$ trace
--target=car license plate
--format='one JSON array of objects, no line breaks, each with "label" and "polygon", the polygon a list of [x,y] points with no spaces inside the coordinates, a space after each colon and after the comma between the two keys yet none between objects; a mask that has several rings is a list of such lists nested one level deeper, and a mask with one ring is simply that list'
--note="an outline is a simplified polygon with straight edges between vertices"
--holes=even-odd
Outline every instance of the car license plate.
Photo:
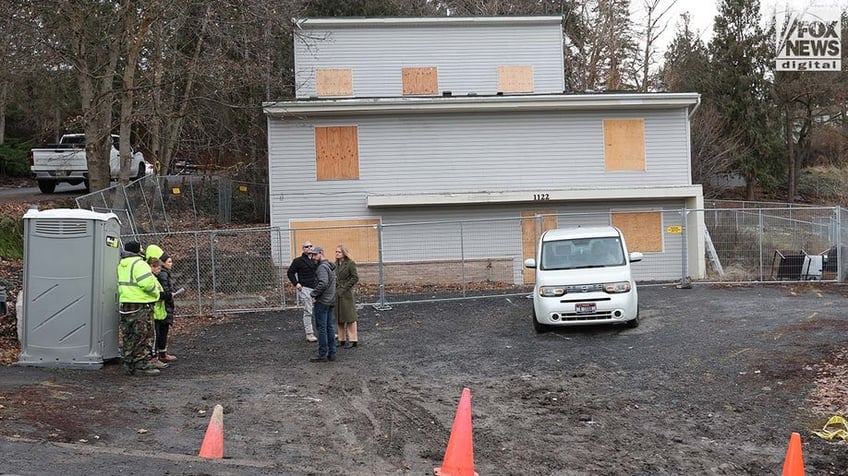
[{"label": "car license plate", "polygon": [[596,310],[596,303],[577,303],[575,306],[575,311],[579,314],[594,313]]}]

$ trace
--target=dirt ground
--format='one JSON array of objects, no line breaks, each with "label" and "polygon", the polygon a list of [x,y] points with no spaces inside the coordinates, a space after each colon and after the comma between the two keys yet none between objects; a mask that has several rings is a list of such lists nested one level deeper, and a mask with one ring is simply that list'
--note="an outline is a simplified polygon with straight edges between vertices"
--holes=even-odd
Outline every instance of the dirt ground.
[{"label": "dirt ground", "polygon": [[[361,346],[340,351],[334,363],[308,363],[315,346],[304,340],[298,311],[202,318],[191,332],[175,336],[170,348],[180,359],[156,378],[127,377],[114,363],[99,370],[64,370],[10,366],[0,367],[0,474],[188,474],[192,475],[279,474],[429,474],[442,462],[462,389],[471,389],[474,464],[478,474],[599,475],[780,475],[791,432],[801,432],[807,475],[848,475],[848,446],[811,435],[833,414],[848,416],[848,401],[840,388],[820,385],[834,378],[835,359],[843,357],[848,324],[842,287],[716,287],[698,285],[687,290],[659,286],[640,288],[642,325],[635,329],[594,327],[535,334],[530,323],[530,300],[519,296],[399,305],[381,312],[366,306],[360,310]],[[225,459],[205,461],[196,457],[215,404],[224,407]]]}]

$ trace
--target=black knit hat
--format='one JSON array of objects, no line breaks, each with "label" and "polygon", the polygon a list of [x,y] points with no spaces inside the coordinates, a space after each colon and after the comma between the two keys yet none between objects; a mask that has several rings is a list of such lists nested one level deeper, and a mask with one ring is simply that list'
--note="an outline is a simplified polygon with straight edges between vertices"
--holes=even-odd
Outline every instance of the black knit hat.
[{"label": "black knit hat", "polygon": [[164,263],[168,260],[169,256],[167,253],[163,252],[159,259],[162,263]]},{"label": "black knit hat", "polygon": [[141,249],[140,243],[136,241],[130,241],[124,244],[124,250],[128,252],[137,254],[140,253]]}]

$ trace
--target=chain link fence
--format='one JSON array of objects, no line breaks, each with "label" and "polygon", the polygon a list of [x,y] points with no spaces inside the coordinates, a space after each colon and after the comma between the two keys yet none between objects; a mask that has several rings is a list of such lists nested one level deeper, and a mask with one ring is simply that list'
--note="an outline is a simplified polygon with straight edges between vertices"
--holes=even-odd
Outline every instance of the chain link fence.
[{"label": "chain link fence", "polygon": [[693,213],[702,213],[706,229],[707,281],[743,282],[796,281],[808,280],[843,281],[846,277],[844,266],[840,266],[848,257],[844,252],[848,241],[848,230],[843,222],[847,216],[845,209],[838,207],[774,207],[770,208],[733,208],[707,209]]},{"label": "chain link fence", "polygon": [[267,184],[236,180],[226,177],[210,175],[178,175],[164,176],[150,175],[124,185],[117,184],[105,189],[76,198],[77,207],[94,211],[115,213],[121,222],[122,233],[131,235],[177,231],[213,229],[225,225],[248,225],[267,224],[269,220],[269,201]]},{"label": "chain link fence", "polygon": [[[525,296],[532,291],[533,273],[522,266],[525,259],[534,256],[537,241],[551,215],[538,215],[529,219],[477,220],[286,229],[263,228],[136,234],[125,237],[137,239],[145,246],[156,242],[174,258],[174,285],[188,289],[177,304],[179,314],[206,314],[280,310],[297,306],[296,293],[285,276],[290,261],[300,253],[300,243],[308,240],[323,247],[329,260],[338,244],[348,245],[359,270],[358,302],[386,309],[390,304],[497,296]],[[705,225],[705,282],[840,281],[846,274],[837,263],[845,263],[848,232],[843,226],[844,208],[800,208],[663,210],[664,231],[662,249],[652,251],[642,248],[645,259],[632,267],[634,278],[642,284],[675,284],[688,278],[693,248],[686,246],[686,217],[699,214]],[[610,223],[610,213],[556,215],[556,226]],[[636,239],[630,246],[636,250],[649,245]]]},{"label": "chain link fence", "polygon": [[[704,282],[843,281],[848,272],[848,230],[845,209],[837,207],[790,206],[771,203],[709,202],[711,209],[627,210],[625,224],[616,222],[622,215],[608,212],[533,215],[520,218],[385,224],[376,219],[369,225],[302,228],[221,228],[221,223],[262,223],[268,212],[266,186],[207,176],[180,176],[149,177],[77,198],[79,207],[118,215],[124,240],[135,239],[146,245],[157,243],[174,258],[174,286],[187,288],[178,303],[178,315],[193,315],[280,310],[298,305],[295,291],[286,278],[287,265],[300,253],[300,244],[307,240],[324,247],[329,260],[337,244],[347,245],[359,269],[358,302],[385,309],[396,303],[498,296],[525,296],[532,290],[533,272],[522,265],[525,259],[534,256],[536,244],[543,230],[558,227],[618,224],[629,226],[628,244],[632,251],[642,251],[645,259],[632,267],[634,278],[642,284],[686,282],[692,276]],[[698,256],[700,243],[688,228],[704,223],[704,257]],[[706,264],[703,279],[699,274],[701,263]]]}]

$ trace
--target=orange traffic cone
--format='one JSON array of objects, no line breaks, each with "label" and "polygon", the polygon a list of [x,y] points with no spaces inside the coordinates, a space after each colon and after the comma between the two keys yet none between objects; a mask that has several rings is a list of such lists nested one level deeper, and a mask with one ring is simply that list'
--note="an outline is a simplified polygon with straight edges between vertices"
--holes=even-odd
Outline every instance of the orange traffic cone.
[{"label": "orange traffic cone", "polygon": [[464,388],[462,392],[442,466],[434,468],[434,476],[478,476],[474,470],[471,413],[471,398],[470,389]]},{"label": "orange traffic cone", "polygon": [[794,432],[791,435],[790,441],[783,468],[783,476],[805,476],[805,473],[801,443],[800,433]]},{"label": "orange traffic cone", "polygon": [[223,449],[224,445],[223,438],[223,409],[221,405],[215,405],[212,416],[206,431],[198,456],[202,458],[207,458],[218,459],[223,458]]}]

